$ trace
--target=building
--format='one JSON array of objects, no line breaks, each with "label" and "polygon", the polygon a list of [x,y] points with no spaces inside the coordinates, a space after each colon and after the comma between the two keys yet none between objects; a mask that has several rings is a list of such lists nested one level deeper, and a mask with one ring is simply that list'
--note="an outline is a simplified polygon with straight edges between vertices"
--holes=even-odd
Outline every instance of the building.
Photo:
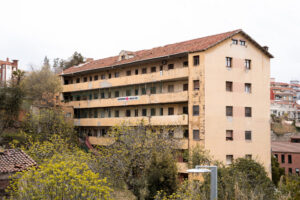
[{"label": "building", "polygon": [[[64,70],[61,75],[63,83],[63,91],[61,97],[66,105],[74,107],[74,123],[79,132],[90,135],[89,142],[93,145],[106,145],[110,144],[109,138],[106,137],[106,133],[109,128],[124,121],[135,123],[142,120],[155,126],[160,126],[173,124],[183,126],[182,130],[171,135],[182,142],[181,150],[186,151],[190,150],[196,145],[202,145],[217,159],[227,164],[240,157],[251,157],[263,163],[266,169],[270,173],[270,109],[270,60],[273,56],[268,52],[268,48],[260,45],[241,29],[233,31],[150,49],[133,52],[129,51],[122,51],[116,56],[95,60]],[[187,163],[182,159],[178,165],[181,173],[186,173]]]},{"label": "building", "polygon": [[35,161],[23,151],[18,149],[5,149],[7,150],[0,149],[0,198],[5,195],[5,190],[9,184],[11,179],[10,176],[11,176],[17,172],[19,172],[25,170],[29,168],[37,165]]},{"label": "building", "polygon": [[7,58],[6,61],[1,61],[0,59],[0,82],[4,82],[9,81],[12,77],[12,72],[18,69],[18,60],[14,60],[11,62],[10,63],[9,58]]},{"label": "building", "polygon": [[292,137],[291,137],[290,141],[286,142],[278,142],[272,141],[272,153],[277,159],[280,165],[280,167],[284,168],[286,174],[290,173],[297,174],[299,175],[300,163],[300,138],[299,136],[295,137],[296,136]]},{"label": "building", "polygon": [[300,118],[300,113],[299,104],[298,104],[300,100],[300,86],[299,81],[295,80],[291,80],[290,83],[277,82],[276,83],[274,78],[272,78],[271,81],[270,95],[271,101],[271,114],[273,114],[277,116],[278,117],[282,116],[287,115],[288,118],[292,120],[299,120]]}]

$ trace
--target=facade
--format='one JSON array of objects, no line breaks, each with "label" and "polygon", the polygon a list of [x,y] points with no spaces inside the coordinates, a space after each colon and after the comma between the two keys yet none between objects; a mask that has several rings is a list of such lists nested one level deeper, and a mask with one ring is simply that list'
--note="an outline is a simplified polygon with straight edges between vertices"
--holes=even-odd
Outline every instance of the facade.
[{"label": "facade", "polygon": [[273,77],[271,80],[270,96],[271,100],[271,114],[273,114],[277,116],[278,117],[282,116],[287,115],[289,119],[298,121],[300,118],[300,113],[299,104],[298,104],[300,100],[300,86],[299,81],[295,80],[291,80],[290,83],[275,82],[275,80]]},{"label": "facade", "polygon": [[18,69],[18,60],[13,60],[11,63],[7,57],[6,61],[1,61],[0,59],[0,82],[4,82],[9,81],[12,77],[12,72]]},{"label": "facade", "polygon": [[291,137],[291,140],[288,142],[272,142],[272,153],[277,159],[280,165],[281,168],[282,166],[285,170],[285,173],[288,174],[288,173],[297,174],[299,175],[300,165],[300,138],[299,136],[297,137]]},{"label": "facade", "polygon": [[[109,145],[112,141],[106,135],[107,130],[112,126],[119,124],[125,121],[134,124],[142,119],[153,126],[175,125],[182,126],[180,130],[174,132],[170,135],[180,141],[182,151],[190,151],[195,145],[200,145],[210,151],[214,158],[228,164],[238,157],[251,157],[264,164],[266,169],[270,174],[270,110],[270,100],[269,96],[270,86],[270,59],[272,55],[268,52],[267,47],[262,47],[241,29],[234,31],[150,49],[133,52],[123,51],[117,56],[92,61],[64,70],[61,75],[64,86],[61,97],[65,104],[74,108],[74,123],[80,133],[89,135],[89,142],[93,145]],[[186,173],[187,164],[183,158],[178,165],[180,173]]]}]

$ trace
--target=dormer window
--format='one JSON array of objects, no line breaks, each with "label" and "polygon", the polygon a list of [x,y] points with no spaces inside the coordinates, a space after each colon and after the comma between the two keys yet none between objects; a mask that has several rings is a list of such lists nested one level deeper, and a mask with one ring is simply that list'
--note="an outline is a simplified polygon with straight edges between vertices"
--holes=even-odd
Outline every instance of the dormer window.
[{"label": "dormer window", "polygon": [[123,61],[125,59],[125,55],[122,55],[121,58]]},{"label": "dormer window", "polygon": [[237,45],[238,45],[238,40],[236,39],[232,39],[232,44]]},{"label": "dormer window", "polygon": [[242,40],[240,40],[240,44],[241,46],[245,46],[246,45],[246,41]]},{"label": "dormer window", "polygon": [[134,53],[129,51],[122,50],[119,54],[119,60],[118,58],[119,61],[127,59],[130,59],[134,57]]}]

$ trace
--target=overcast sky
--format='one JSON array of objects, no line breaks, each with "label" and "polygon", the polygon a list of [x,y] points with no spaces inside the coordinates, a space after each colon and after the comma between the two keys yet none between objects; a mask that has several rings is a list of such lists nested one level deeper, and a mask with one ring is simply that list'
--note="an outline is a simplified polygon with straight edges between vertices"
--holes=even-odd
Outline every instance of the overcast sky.
[{"label": "overcast sky", "polygon": [[87,57],[97,59],[116,55],[122,50],[129,50],[134,51],[197,38],[204,36],[233,30],[241,28],[260,44],[269,46],[269,50],[275,57],[271,62],[271,76],[280,81],[288,81],[292,79],[300,79],[300,2],[296,0],[265,0],[252,0],[248,1],[242,0],[150,0],[105,0],[0,0],[0,60],[8,58],[20,60],[20,68],[28,70],[30,65],[41,65],[44,57],[48,56],[51,60],[56,57],[63,58],[69,58],[75,50]]}]

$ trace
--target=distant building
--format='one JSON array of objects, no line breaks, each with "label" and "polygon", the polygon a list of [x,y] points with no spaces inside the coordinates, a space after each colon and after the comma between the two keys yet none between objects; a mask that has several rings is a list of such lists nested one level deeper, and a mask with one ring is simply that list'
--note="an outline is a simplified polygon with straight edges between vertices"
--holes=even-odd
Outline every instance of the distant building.
[{"label": "distant building", "polygon": [[12,76],[12,72],[18,69],[18,60],[12,60],[12,62],[9,61],[9,58],[7,58],[6,61],[4,61],[0,60],[0,82],[5,82],[11,80]]},{"label": "distant building", "polygon": [[[122,51],[116,56],[96,60],[92,60],[78,66],[74,66],[64,70],[62,74],[63,89],[61,97],[65,104],[74,108],[74,124],[80,134],[89,136],[89,142],[93,145],[110,145],[107,132],[111,126],[127,122],[133,125],[142,120],[147,124],[157,127],[168,125],[179,125],[181,129],[163,132],[163,127],[161,133],[178,140],[182,144],[178,149],[179,154],[183,154],[192,150],[196,145],[200,145],[207,149],[217,159],[228,165],[232,163],[235,158],[244,157],[256,159],[264,165],[269,174],[271,165],[270,140],[270,103],[269,94],[270,60],[273,56],[268,52],[268,48],[260,45],[241,29],[229,32],[139,51]],[[178,169],[182,176],[187,176],[187,161],[183,156],[178,158]]]},{"label": "distant building", "polygon": [[271,114],[273,114],[279,117],[285,115],[287,115],[289,119],[295,120],[299,120],[300,118],[300,109],[298,104],[300,100],[300,86],[299,81],[293,80],[289,82],[291,83],[275,82],[275,78],[271,78],[270,88],[271,110]]},{"label": "distant building", "polygon": [[7,150],[0,149],[0,198],[5,194],[5,190],[6,188],[9,184],[10,180],[10,176],[17,172],[19,172],[25,170],[29,168],[37,165],[35,161],[23,151],[18,149],[5,149]]},{"label": "distant building", "polygon": [[282,166],[285,170],[285,173],[288,174],[288,173],[297,174],[299,175],[300,165],[300,137],[292,136],[289,142],[276,142],[274,141],[271,143],[272,153],[277,159],[280,165],[281,168]]}]

